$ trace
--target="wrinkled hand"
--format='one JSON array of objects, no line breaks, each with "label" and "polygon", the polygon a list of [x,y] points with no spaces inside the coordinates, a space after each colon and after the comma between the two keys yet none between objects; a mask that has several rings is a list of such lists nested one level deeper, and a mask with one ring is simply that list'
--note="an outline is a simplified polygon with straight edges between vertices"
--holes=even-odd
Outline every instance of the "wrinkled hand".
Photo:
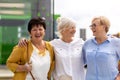
[{"label": "wrinkled hand", "polygon": [[120,80],[120,77],[116,77],[116,79],[114,80]]},{"label": "wrinkled hand", "polygon": [[30,71],[32,70],[32,65],[27,63],[25,65],[25,71],[29,72]]},{"label": "wrinkled hand", "polygon": [[21,38],[18,43],[19,48],[20,47],[24,47],[22,46],[26,47],[28,42],[27,39],[23,38]]},{"label": "wrinkled hand", "polygon": [[119,73],[116,78],[115,80],[120,80],[120,73]]}]

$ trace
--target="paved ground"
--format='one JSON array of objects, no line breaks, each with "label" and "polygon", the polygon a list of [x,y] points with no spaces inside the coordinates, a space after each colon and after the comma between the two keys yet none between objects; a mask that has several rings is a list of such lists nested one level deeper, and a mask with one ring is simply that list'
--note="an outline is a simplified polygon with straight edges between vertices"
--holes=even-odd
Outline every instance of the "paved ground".
[{"label": "paved ground", "polygon": [[13,75],[13,73],[9,70],[7,69],[6,65],[0,65],[0,80],[11,80],[11,78]]}]

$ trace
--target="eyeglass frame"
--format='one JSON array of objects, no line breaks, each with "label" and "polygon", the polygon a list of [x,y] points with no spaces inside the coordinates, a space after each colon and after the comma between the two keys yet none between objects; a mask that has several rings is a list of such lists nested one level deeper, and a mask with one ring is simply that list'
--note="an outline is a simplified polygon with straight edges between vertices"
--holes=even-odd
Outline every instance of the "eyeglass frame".
[{"label": "eyeglass frame", "polygon": [[94,23],[89,26],[91,28],[101,25],[104,25],[102,24],[98,24],[98,25]]},{"label": "eyeglass frame", "polygon": [[95,27],[100,25],[104,25],[102,21],[100,19],[100,24],[97,25],[94,23],[89,26],[90,28]]},{"label": "eyeglass frame", "polygon": [[95,24],[96,23],[92,24],[89,26],[90,28],[98,26]]}]

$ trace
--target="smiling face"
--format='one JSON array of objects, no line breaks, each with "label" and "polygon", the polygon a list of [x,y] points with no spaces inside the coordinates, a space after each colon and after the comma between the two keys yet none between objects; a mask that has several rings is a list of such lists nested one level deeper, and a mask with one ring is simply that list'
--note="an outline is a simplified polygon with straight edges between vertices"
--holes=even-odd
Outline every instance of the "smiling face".
[{"label": "smiling face", "polygon": [[62,39],[67,39],[65,38],[70,39],[73,37],[74,37],[74,35],[76,31],[76,23],[73,19],[66,17],[59,17],[57,20],[57,29],[58,29],[57,33],[58,37]]},{"label": "smiling face", "polygon": [[42,40],[44,37],[46,28],[46,24],[44,19],[42,18],[38,18],[40,17],[36,18],[33,18],[29,21],[28,26],[28,31],[30,35],[31,39],[31,40],[35,42],[35,41],[38,42],[42,41]]},{"label": "smiling face", "polygon": [[109,19],[104,16],[101,16],[93,18],[92,23],[90,26],[91,29],[93,33],[93,36],[99,37],[106,36],[107,32],[109,31],[110,25],[110,21],[108,20]]},{"label": "smiling face", "polygon": [[97,20],[92,21],[92,25],[90,25],[91,29],[93,33],[93,36],[103,36],[101,35],[106,34],[105,27],[104,25],[100,23],[100,19],[95,19]]},{"label": "smiling face", "polygon": [[34,41],[39,41],[43,40],[43,39],[45,35],[45,28],[44,30],[43,25],[35,25],[33,26],[32,27],[32,28],[30,32],[29,33],[31,37],[31,40]]},{"label": "smiling face", "polygon": [[63,28],[65,29],[61,32],[63,37],[67,37],[71,38],[74,37],[76,31],[76,27],[74,26],[69,27]]}]

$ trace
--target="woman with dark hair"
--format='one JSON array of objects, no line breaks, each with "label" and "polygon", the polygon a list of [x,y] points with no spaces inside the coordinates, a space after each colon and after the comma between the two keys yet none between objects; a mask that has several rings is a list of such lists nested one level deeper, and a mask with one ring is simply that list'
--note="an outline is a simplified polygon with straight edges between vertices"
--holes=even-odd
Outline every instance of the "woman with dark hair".
[{"label": "woman with dark hair", "polygon": [[29,21],[28,26],[28,30],[30,37],[30,41],[29,39],[26,47],[20,47],[17,45],[14,47],[12,52],[7,61],[7,63],[6,63],[8,68],[13,72],[14,72],[14,75],[13,80],[34,80],[32,79],[39,80],[50,80],[51,72],[54,66],[54,56],[53,49],[49,42],[48,42],[44,40],[43,39],[45,35],[46,25],[45,20],[42,18],[33,18]]}]

